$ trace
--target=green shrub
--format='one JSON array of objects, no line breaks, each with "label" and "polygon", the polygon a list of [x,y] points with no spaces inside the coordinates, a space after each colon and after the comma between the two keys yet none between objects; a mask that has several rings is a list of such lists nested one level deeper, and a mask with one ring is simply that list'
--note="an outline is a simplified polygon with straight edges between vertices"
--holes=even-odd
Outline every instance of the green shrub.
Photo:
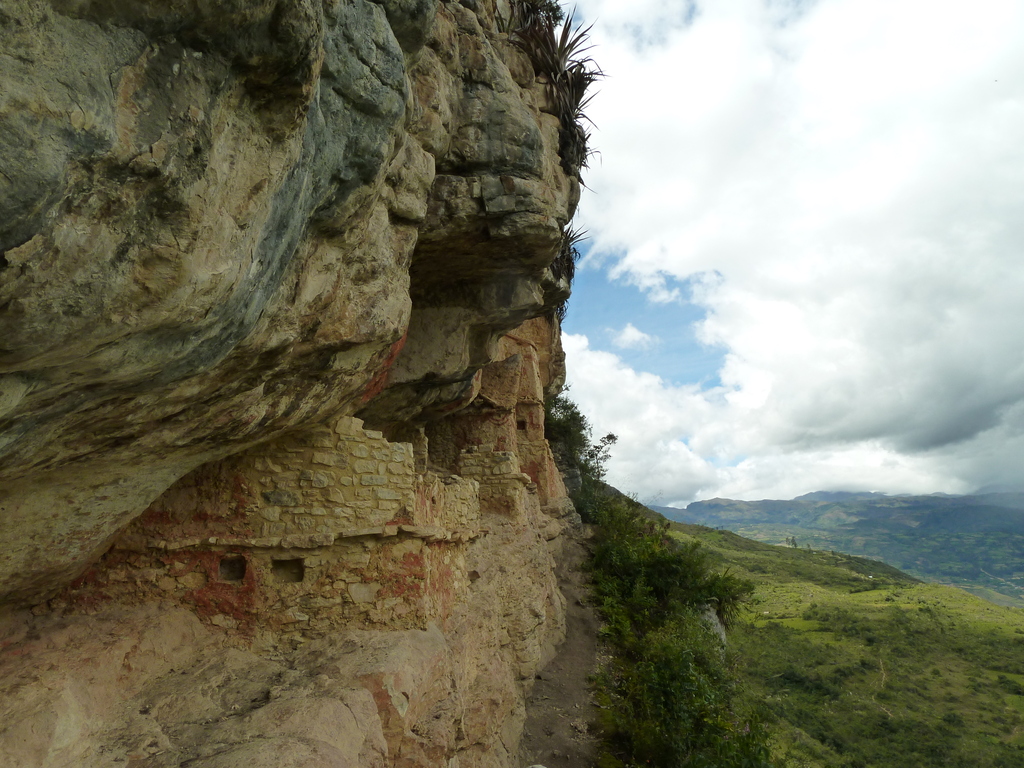
[{"label": "green shrub", "polygon": [[668,536],[666,527],[644,516],[640,505],[607,496],[597,511],[598,526],[591,567],[594,589],[605,622],[604,635],[613,649],[613,659],[598,678],[597,687],[603,709],[601,723],[607,749],[602,766],[694,766],[724,768],[763,768],[770,766],[767,737],[757,717],[733,710],[733,684],[720,640],[704,614],[709,606],[726,620],[731,620],[751,591],[750,583],[714,569],[699,543],[682,545]]},{"label": "green shrub", "polygon": [[575,471],[579,473],[580,486],[571,492],[571,496],[577,510],[585,521],[594,522],[599,507],[608,495],[603,479],[611,448],[618,439],[611,432],[592,444],[592,429],[589,421],[576,405],[564,393],[547,399],[545,418],[545,435],[552,447],[563,471]]},{"label": "green shrub", "polygon": [[590,567],[594,592],[604,623],[602,631],[613,656],[595,682],[605,749],[598,762],[600,768],[630,768],[634,766],[714,768],[769,768],[767,737],[758,717],[735,709],[732,671],[727,666],[725,650],[707,614],[711,608],[725,625],[730,624],[752,592],[752,583],[716,569],[706,550],[698,542],[682,543],[669,535],[668,522],[649,517],[654,513],[603,484],[604,466],[617,437],[611,433],[593,443],[591,422],[565,394],[547,400],[545,430],[563,469],[578,469],[581,481],[572,498],[583,519],[596,524]]}]

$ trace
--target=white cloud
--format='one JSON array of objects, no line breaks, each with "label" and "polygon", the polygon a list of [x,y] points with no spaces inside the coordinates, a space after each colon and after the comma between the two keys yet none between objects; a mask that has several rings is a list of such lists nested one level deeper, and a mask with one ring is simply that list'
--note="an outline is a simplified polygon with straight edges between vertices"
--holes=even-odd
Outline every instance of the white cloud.
[{"label": "white cloud", "polygon": [[612,343],[617,347],[624,349],[649,349],[655,345],[659,341],[656,337],[639,330],[631,323],[627,323],[627,325],[618,332],[613,334],[612,339]]},{"label": "white cloud", "polygon": [[[563,335],[569,371],[570,396],[591,419],[595,436],[613,432],[619,437],[608,465],[608,480],[616,487],[665,504],[683,504],[697,498],[789,498],[814,489],[833,489],[928,493],[936,491],[963,493],[974,487],[957,478],[958,456],[907,456],[875,440],[815,447],[782,447],[766,442],[759,422],[759,405],[730,399],[728,387],[703,390],[696,386],[671,386],[656,376],[631,369],[614,354],[590,348],[588,339],[581,335]],[[986,459],[992,458],[989,441],[977,441],[973,455],[981,448]]]},{"label": "white cloud", "polygon": [[[1024,215],[1024,5],[1014,0],[981,0],[970,5],[919,0],[707,1],[688,14],[685,4],[583,0],[579,8],[595,24],[593,54],[608,74],[590,110],[601,155],[589,173],[580,216],[613,273],[644,289],[656,301],[672,300],[666,279],[700,278],[693,298],[708,311],[698,336],[727,350],[718,388],[680,390],[625,368],[621,362],[578,342],[569,357],[574,397],[586,389],[594,420],[626,424],[625,408],[664,409],[665,417],[638,416],[636,433],[616,447],[615,473],[632,491],[655,486],[660,471],[691,477],[672,481],[673,493],[758,495],[855,486],[894,491],[967,490],[974,484],[1016,480],[1024,426]],[[583,384],[571,367],[603,365],[603,377]],[[625,380],[641,388],[639,399],[623,397]]]}]

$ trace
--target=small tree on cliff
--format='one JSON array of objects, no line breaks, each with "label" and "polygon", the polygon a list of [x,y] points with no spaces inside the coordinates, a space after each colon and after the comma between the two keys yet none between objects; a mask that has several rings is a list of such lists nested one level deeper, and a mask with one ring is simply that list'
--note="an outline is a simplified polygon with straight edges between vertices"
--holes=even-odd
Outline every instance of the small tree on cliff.
[{"label": "small tree on cliff", "polygon": [[[562,471],[566,473],[570,492],[577,510],[585,520],[592,520],[600,499],[607,495],[603,481],[606,472],[605,465],[610,456],[611,447],[617,442],[617,436],[610,432],[593,443],[591,423],[575,403],[563,393],[546,400],[545,435],[551,444]],[[576,475],[580,478],[575,484],[571,478]]]}]

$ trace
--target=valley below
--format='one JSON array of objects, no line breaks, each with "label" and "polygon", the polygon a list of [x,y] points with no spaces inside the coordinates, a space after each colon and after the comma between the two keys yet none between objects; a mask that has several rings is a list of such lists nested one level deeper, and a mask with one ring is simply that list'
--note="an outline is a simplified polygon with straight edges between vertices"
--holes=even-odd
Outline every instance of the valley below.
[{"label": "valley below", "polygon": [[994,493],[969,496],[888,496],[872,493],[841,493],[817,492],[786,501],[741,501],[721,499],[693,502],[686,509],[648,505],[671,520],[729,530],[752,540],[795,548],[844,553],[883,561],[921,580],[957,587],[999,605],[1024,608],[1024,493]]},{"label": "valley below", "polygon": [[736,676],[742,700],[761,717],[771,735],[773,763],[798,768],[930,768],[940,766],[1007,768],[1024,764],[1024,613],[947,586],[925,583],[877,560],[803,547],[771,546],[723,530],[673,523],[670,534],[684,543],[699,541],[721,568],[756,585],[748,608],[729,633],[729,663]]}]

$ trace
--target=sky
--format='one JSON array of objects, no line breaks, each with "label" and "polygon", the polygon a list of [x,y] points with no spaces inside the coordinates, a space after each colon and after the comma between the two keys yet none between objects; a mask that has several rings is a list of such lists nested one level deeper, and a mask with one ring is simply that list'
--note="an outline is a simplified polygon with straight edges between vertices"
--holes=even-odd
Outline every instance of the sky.
[{"label": "sky", "polygon": [[608,465],[608,481],[650,503],[679,506],[705,498],[784,499],[816,490],[964,493],[1024,483],[1024,4],[1017,0],[700,0],[579,0],[576,17],[592,25],[590,54],[606,75],[587,111],[593,123],[591,166],[575,224],[589,231],[563,330],[570,396],[589,417],[597,437],[611,431],[619,437]]}]

